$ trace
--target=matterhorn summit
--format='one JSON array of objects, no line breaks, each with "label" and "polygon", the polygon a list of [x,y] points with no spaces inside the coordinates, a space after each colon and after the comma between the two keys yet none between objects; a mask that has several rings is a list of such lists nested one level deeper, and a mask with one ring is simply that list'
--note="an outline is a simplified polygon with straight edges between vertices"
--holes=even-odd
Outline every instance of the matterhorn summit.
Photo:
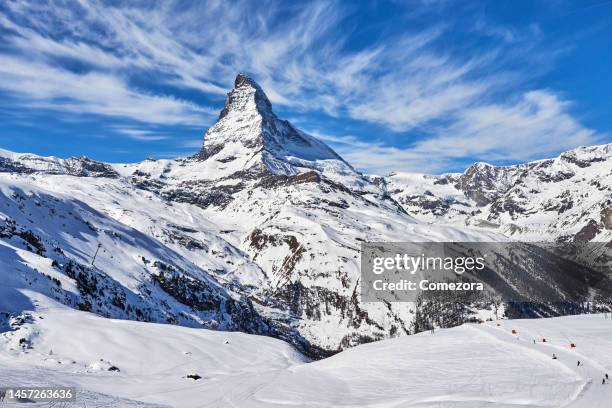
[{"label": "matterhorn summit", "polygon": [[250,77],[246,74],[240,72],[235,79],[234,83],[234,87],[228,94],[228,98],[223,110],[220,113],[219,120],[229,115],[242,116],[249,112],[258,114],[269,117],[272,113],[272,106],[267,96],[259,85]]},{"label": "matterhorn summit", "polygon": [[247,75],[242,73],[237,75],[233,88],[228,94],[227,100],[218,120],[205,134],[204,145],[199,157],[206,160],[212,159],[236,171],[246,171],[252,176],[262,176],[268,174],[277,174],[294,175],[309,169],[324,171],[330,167],[336,171],[354,173],[353,168],[329,147],[311,136],[297,129],[288,121],[279,119],[273,112],[271,103],[261,87]]}]

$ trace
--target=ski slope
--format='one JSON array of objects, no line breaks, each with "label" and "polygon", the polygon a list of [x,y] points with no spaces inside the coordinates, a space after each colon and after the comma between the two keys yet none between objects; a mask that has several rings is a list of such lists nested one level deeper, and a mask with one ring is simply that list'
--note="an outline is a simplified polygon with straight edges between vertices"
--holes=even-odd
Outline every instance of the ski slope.
[{"label": "ski slope", "polygon": [[[363,345],[343,352],[331,358],[291,369],[291,376],[285,376],[281,382],[269,385],[260,390],[245,406],[354,407],[582,407],[604,407],[612,396],[612,385],[601,385],[602,376],[612,368],[612,321],[599,315],[548,319],[502,321],[499,327],[494,323],[463,326]],[[578,347],[570,350],[566,336],[570,337]],[[546,344],[541,342],[539,333],[548,336]],[[576,368],[577,359],[585,365]],[[551,359],[553,351],[558,356],[557,360]],[[518,336],[511,333],[512,328],[518,331]]]},{"label": "ski slope", "polygon": [[[5,328],[0,337],[0,383],[14,385],[52,384],[79,387],[79,406],[89,406],[273,407],[604,407],[612,397],[612,384],[600,384],[605,372],[612,373],[612,319],[599,315],[577,316],[548,319],[491,322],[479,325],[473,324],[361,345],[320,361],[310,362],[285,342],[267,337],[104,318],[71,309],[34,292],[22,291],[36,306],[29,319],[12,331]],[[200,380],[185,378],[190,374],[199,374]],[[19,345],[22,337],[30,348]],[[568,342],[574,342],[578,347],[571,349]],[[121,371],[108,371],[113,365]],[[550,358],[554,352],[559,359]]]},{"label": "ski slope", "polygon": [[[108,406],[109,399],[115,398],[130,405],[140,401],[152,404],[179,406],[200,406],[206,397],[202,390],[228,380],[238,385],[242,378],[258,378],[259,373],[282,370],[308,361],[287,343],[272,338],[241,333],[193,329],[179,326],[108,319],[89,313],[74,310],[31,291],[23,291],[36,307],[36,311],[30,312],[32,322],[21,325],[14,331],[6,331],[0,335],[0,383],[14,386],[28,384],[75,386],[87,390],[87,395],[101,396],[100,402],[87,401],[86,406]],[[196,373],[203,378],[197,381],[185,377]],[[19,346],[22,338],[31,348]],[[120,371],[108,371],[112,367],[117,367]],[[83,406],[83,401],[78,401],[77,406]]]}]

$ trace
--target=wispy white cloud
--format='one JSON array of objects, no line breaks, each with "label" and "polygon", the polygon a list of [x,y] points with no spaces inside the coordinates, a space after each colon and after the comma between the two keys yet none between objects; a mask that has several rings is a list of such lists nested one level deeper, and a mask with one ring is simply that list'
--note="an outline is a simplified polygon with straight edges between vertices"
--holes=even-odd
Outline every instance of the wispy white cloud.
[{"label": "wispy white cloud", "polygon": [[67,111],[75,114],[86,113],[107,116],[128,118],[152,124],[183,124],[204,125],[214,112],[207,108],[196,105],[194,103],[169,96],[161,96],[137,90],[130,87],[117,76],[94,72],[79,74],[42,63],[30,62],[18,57],[4,56],[0,65],[0,89],[19,96],[20,104],[27,107],[42,109]]},{"label": "wispy white cloud", "polygon": [[154,130],[137,128],[130,126],[112,126],[111,129],[130,138],[135,140],[146,141],[155,141],[166,140],[170,138],[169,136],[161,133]]},{"label": "wispy white cloud", "polygon": [[246,70],[254,74],[265,88],[273,102],[305,110],[321,110],[333,115],[350,117],[381,123],[397,130],[406,130],[468,102],[484,92],[483,85],[462,80],[474,67],[472,62],[460,63],[430,52],[426,47],[442,34],[444,27],[440,26],[421,32],[403,34],[351,51],[344,50],[349,36],[335,31],[339,22],[346,17],[346,10],[334,3],[318,1],[291,6],[273,3],[253,7],[252,3],[238,2],[231,7],[219,1],[188,5],[170,2],[156,3],[156,7],[113,7],[94,1],[84,0],[62,8],[46,3],[8,3],[9,13],[0,19],[0,25],[10,32],[4,37],[7,43],[23,51],[24,62],[35,58],[42,70],[45,64],[60,71],[55,59],[62,57],[80,61],[107,75],[121,78],[130,69],[157,72],[156,81],[206,93],[223,94],[237,72]]},{"label": "wispy white cloud", "polygon": [[458,120],[434,130],[435,136],[417,142],[406,148],[399,148],[375,141],[364,141],[353,136],[334,136],[315,131],[313,134],[332,145],[350,162],[356,167],[367,172],[383,174],[393,171],[404,171],[426,173],[440,173],[452,167],[454,163],[475,160],[494,162],[498,161],[507,162],[536,159],[550,157],[561,151],[602,141],[602,136],[580,124],[567,110],[569,103],[547,90],[529,91],[515,101],[502,104],[482,106],[467,109],[461,113]]},{"label": "wispy white cloud", "polygon": [[202,147],[202,138],[198,138],[198,139],[185,140],[180,142],[179,145],[180,148],[192,150],[195,149],[201,149]]},{"label": "wispy white cloud", "polygon": [[400,171],[426,173],[436,173],[448,168],[453,162],[443,157],[433,159],[409,148],[398,148],[379,141],[367,141],[352,135],[331,135],[314,130],[309,133],[330,145],[346,160],[359,170],[371,174],[383,175],[395,171]]},{"label": "wispy white cloud", "polygon": [[445,157],[450,159],[476,157],[482,160],[496,161],[500,160],[509,161],[525,160],[539,158],[578,146],[596,143],[602,138],[596,132],[581,125],[568,111],[569,103],[560,99],[557,95],[546,90],[529,91],[514,102],[481,106],[463,111],[457,120],[450,125],[436,130],[437,136],[418,142],[412,150],[435,157]]},{"label": "wispy white cloud", "polygon": [[[439,171],[468,156],[488,160],[525,160],[597,140],[599,136],[571,115],[568,104],[550,90],[530,91],[523,86],[544,64],[532,62],[554,55],[555,50],[531,52],[542,32],[535,24],[522,28],[496,26],[478,17],[473,31],[500,41],[485,49],[457,52],[439,45],[449,30],[449,23],[434,25],[427,29],[388,34],[356,48],[349,40],[351,33],[337,30],[352,10],[335,2],[317,1],[299,3],[235,1],[231,6],[220,0],[187,3],[175,1],[111,4],[90,0],[79,0],[60,7],[54,2],[8,2],[0,10],[0,21],[5,49],[0,66],[0,90],[16,95],[23,106],[132,119],[141,123],[206,126],[216,113],[186,97],[136,87],[130,79],[132,74],[143,74],[160,84],[221,99],[237,72],[245,70],[253,74],[274,102],[298,112],[316,111],[344,119],[371,122],[396,132],[399,139],[414,131],[425,138],[401,149],[385,143],[355,138],[330,141],[350,162],[365,170],[382,172],[392,169]],[[135,126],[119,129],[127,137],[150,141],[163,136]],[[427,0],[426,7],[445,8],[445,2]],[[522,70],[512,63],[519,59],[527,60]],[[511,138],[513,144],[501,143]]]}]

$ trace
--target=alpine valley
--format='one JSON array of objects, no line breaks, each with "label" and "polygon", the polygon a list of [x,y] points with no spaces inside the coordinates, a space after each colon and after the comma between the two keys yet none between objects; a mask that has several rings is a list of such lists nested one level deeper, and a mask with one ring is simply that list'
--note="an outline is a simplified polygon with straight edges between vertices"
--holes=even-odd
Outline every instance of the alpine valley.
[{"label": "alpine valley", "polygon": [[[264,335],[285,340],[311,358],[321,358],[358,344],[419,332],[413,303],[361,303],[359,298],[361,241],[494,242],[501,241],[610,242],[612,238],[612,144],[577,148],[552,159],[505,167],[476,163],[461,174],[430,175],[397,173],[387,176],[362,175],[325,144],[276,116],[263,90],[249,76],[239,74],[216,123],[205,134],[202,150],[194,156],[172,160],[149,160],[133,164],[107,164],[83,157],[63,159],[0,151],[0,328],[15,335],[2,337],[19,350],[36,346],[36,331],[9,331],[34,319],[30,312],[47,304],[41,298],[104,317]],[[475,320],[494,317],[494,310],[473,310]]]}]

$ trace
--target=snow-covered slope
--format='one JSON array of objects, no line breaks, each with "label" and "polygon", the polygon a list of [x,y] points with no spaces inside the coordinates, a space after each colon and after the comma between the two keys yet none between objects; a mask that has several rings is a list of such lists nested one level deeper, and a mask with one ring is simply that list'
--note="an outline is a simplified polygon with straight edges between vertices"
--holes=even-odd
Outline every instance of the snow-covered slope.
[{"label": "snow-covered slope", "polygon": [[[612,362],[604,350],[612,346],[612,322],[601,315],[533,320],[501,321],[499,327],[493,322],[480,325],[467,324],[460,327],[373,343],[356,347],[324,360],[293,368],[293,373],[282,382],[272,384],[258,391],[254,399],[259,398],[259,404],[249,403],[252,407],[277,406],[296,401],[295,406],[305,407],[310,406],[332,407],[336,406],[417,407],[475,407],[548,406],[596,407],[604,404],[612,395],[611,385],[601,386],[602,379],[612,366]],[[570,339],[578,345],[577,349],[569,349]],[[553,353],[557,355],[557,361],[551,358]],[[543,335],[548,342],[542,344]],[[514,328],[519,335],[511,334]],[[579,359],[582,366],[576,367]]]},{"label": "snow-covered slope", "polygon": [[282,341],[258,336],[108,319],[73,310],[28,291],[23,292],[37,304],[37,310],[12,320],[13,330],[0,335],[0,382],[25,385],[52,384],[78,387],[78,402],[89,407],[114,406],[148,406],[152,404],[185,408],[190,407],[386,407],[574,407],[589,408],[606,406],[612,395],[612,384],[601,385],[604,374],[612,372],[612,318],[596,315],[530,320],[503,320],[439,330],[358,346],[326,359],[311,363]]},{"label": "snow-covered slope", "polygon": [[142,402],[183,407],[213,404],[215,398],[220,398],[219,388],[228,383],[234,384],[235,394],[243,393],[241,384],[269,372],[277,372],[308,361],[288,344],[269,337],[156,324],[102,318],[93,314],[71,309],[29,290],[22,292],[36,304],[36,311],[26,312],[10,320],[11,329],[0,335],[0,383],[14,385],[56,385],[77,387],[77,406],[141,406]]},{"label": "snow-covered slope", "polygon": [[[164,210],[165,204],[152,197],[130,192],[128,184],[111,185],[96,178],[76,179],[59,175],[52,179],[6,175],[0,176],[0,278],[0,311],[16,313],[28,308],[32,303],[18,292],[24,288],[30,288],[73,307],[94,312],[103,316],[233,330],[266,331],[266,325],[256,314],[249,301],[244,299],[228,285],[224,286],[209,273],[210,269],[220,268],[228,262],[245,263],[244,258],[228,244],[209,233],[202,223],[199,240],[181,235],[181,226],[175,225],[166,229],[140,231],[118,220],[132,213],[132,208],[139,207],[134,222],[154,216],[151,211],[163,212],[171,218],[174,208]],[[170,240],[177,240],[187,247],[206,248],[219,251],[219,256],[211,255],[191,260],[157,238],[156,233]],[[258,266],[246,263],[243,270],[258,273]]]},{"label": "snow-covered slope", "polygon": [[426,222],[483,228],[503,234],[516,240],[574,242],[609,241],[612,237],[612,144],[578,148],[564,153],[556,158],[507,167],[498,167],[482,163],[473,164],[462,174],[448,174],[439,176],[399,173],[376,179],[411,215]]}]

